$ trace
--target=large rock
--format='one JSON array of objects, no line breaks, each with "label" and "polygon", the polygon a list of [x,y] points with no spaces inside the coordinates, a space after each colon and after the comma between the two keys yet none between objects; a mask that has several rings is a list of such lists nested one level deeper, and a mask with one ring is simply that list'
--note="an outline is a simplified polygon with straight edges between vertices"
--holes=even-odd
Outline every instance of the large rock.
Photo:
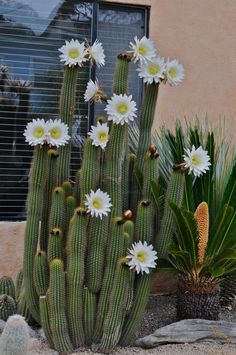
[{"label": "large rock", "polygon": [[214,321],[199,319],[187,319],[166,326],[158,329],[152,334],[146,337],[140,338],[136,341],[136,345],[146,348],[151,348],[159,346],[159,345],[175,343],[191,343],[203,341],[212,341],[222,343],[236,343],[236,323],[224,321]]}]

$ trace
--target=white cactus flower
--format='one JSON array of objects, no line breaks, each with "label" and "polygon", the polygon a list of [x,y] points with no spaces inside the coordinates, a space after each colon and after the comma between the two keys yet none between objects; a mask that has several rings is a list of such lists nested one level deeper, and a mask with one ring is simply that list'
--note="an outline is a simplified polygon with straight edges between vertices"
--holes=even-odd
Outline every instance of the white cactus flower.
[{"label": "white cactus flower", "polygon": [[91,45],[88,49],[89,59],[99,67],[104,66],[105,64],[105,56],[103,47],[101,42],[100,42],[96,39],[92,46]]},{"label": "white cactus flower", "polygon": [[85,102],[92,101],[97,102],[101,102],[101,96],[105,94],[103,92],[99,85],[98,80],[94,81],[90,79],[88,83],[87,82],[87,87],[85,92],[84,94],[84,98]]},{"label": "white cactus flower", "polygon": [[201,146],[196,149],[194,145],[193,144],[191,152],[190,149],[185,149],[186,155],[183,155],[185,163],[184,166],[185,167],[189,169],[189,174],[193,173],[196,177],[200,177],[202,173],[206,173],[207,170],[209,170],[209,166],[211,165],[210,160],[210,158],[207,151],[203,150]]},{"label": "white cactus flower", "polygon": [[135,62],[139,61],[142,63],[147,61],[148,60],[152,60],[156,55],[156,48],[152,40],[149,39],[145,36],[144,36],[139,40],[135,35],[134,42],[136,43],[130,42],[130,46],[131,48],[130,52],[133,53],[134,61]]},{"label": "white cactus flower", "polygon": [[59,50],[62,54],[60,56],[60,61],[65,63],[64,64],[64,65],[68,65],[69,67],[76,66],[74,65],[82,66],[83,64],[87,59],[86,57],[87,53],[84,42],[81,43],[77,40],[72,39],[70,42],[65,40],[66,44],[62,46]]},{"label": "white cactus flower", "polygon": [[25,141],[31,145],[31,146],[42,145],[47,142],[47,128],[46,123],[44,119],[38,119],[33,119],[32,122],[29,122],[26,127],[23,134],[25,137]]},{"label": "white cactus flower", "polygon": [[93,141],[92,145],[99,146],[103,149],[105,149],[105,148],[109,139],[109,134],[108,136],[109,131],[109,127],[108,127],[107,123],[102,123],[102,125],[99,121],[97,124],[97,126],[91,126],[91,132],[88,133],[88,134]]},{"label": "white cactus flower", "polygon": [[138,74],[140,78],[143,78],[144,83],[150,84],[154,83],[158,83],[165,78],[164,77],[165,69],[166,67],[164,58],[158,57],[156,57],[152,59],[140,64],[137,70],[140,73]]},{"label": "white cactus flower", "polygon": [[47,127],[47,141],[49,145],[59,147],[64,145],[67,144],[70,137],[68,134],[68,126],[59,119],[51,120],[51,119],[46,123]]},{"label": "white cactus flower", "polygon": [[91,190],[90,194],[86,194],[85,197],[86,197],[85,204],[87,208],[87,210],[91,215],[92,216],[99,217],[102,219],[103,216],[107,216],[110,211],[112,206],[110,197],[107,193],[102,191],[98,188],[95,192]]},{"label": "white cactus flower", "polygon": [[141,271],[141,274],[145,273],[149,274],[151,269],[156,267],[157,254],[155,250],[153,249],[153,245],[148,245],[146,241],[143,243],[140,241],[137,243],[132,244],[132,248],[130,249],[129,250],[130,254],[126,256],[127,259],[131,259],[127,263],[130,268],[131,269],[135,269],[138,275]]},{"label": "white cactus flower", "polygon": [[169,58],[166,64],[166,73],[165,71],[167,82],[172,86],[176,86],[182,82],[184,80],[185,74],[183,65],[177,60],[176,59],[171,61],[170,62]]},{"label": "white cactus flower", "polygon": [[111,120],[117,124],[121,124],[122,125],[126,122],[133,121],[136,116],[136,112],[137,110],[135,101],[132,100],[132,95],[128,96],[126,94],[122,95],[122,94],[118,95],[114,94],[113,95],[110,100],[107,101],[107,105],[105,109],[108,115],[108,120]]}]

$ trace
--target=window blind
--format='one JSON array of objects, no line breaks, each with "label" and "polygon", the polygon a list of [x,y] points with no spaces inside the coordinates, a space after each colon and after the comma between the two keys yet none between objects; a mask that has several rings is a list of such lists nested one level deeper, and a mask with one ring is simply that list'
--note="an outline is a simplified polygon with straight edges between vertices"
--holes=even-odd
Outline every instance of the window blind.
[{"label": "window blind", "polygon": [[[87,63],[80,71],[78,80],[76,106],[72,131],[72,152],[71,169],[72,179],[80,164],[82,153],[82,143],[92,121],[93,106],[84,102],[83,96],[89,77],[98,77],[106,92],[110,95],[116,54],[127,49],[130,40],[136,35],[140,37],[145,34],[145,8],[140,8],[101,3],[90,1],[83,2],[77,1],[45,0],[41,1],[31,0],[10,1],[0,0],[0,220],[21,220],[25,218],[25,208],[28,185],[28,177],[33,149],[24,142],[23,132],[26,124],[34,118],[58,118],[58,106],[64,66],[59,61],[59,55],[58,48],[62,46],[66,40],[74,39],[91,41],[98,38],[103,44],[106,55],[106,66],[95,73]],[[138,103],[141,99],[142,87],[133,66],[130,75],[130,92]],[[94,114],[103,114],[103,107],[96,106]]]}]

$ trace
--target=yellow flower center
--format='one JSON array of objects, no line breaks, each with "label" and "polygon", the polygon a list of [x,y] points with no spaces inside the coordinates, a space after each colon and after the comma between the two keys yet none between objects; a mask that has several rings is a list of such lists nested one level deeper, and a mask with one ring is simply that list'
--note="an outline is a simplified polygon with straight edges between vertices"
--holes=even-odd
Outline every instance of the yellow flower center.
[{"label": "yellow flower center", "polygon": [[105,132],[99,132],[98,139],[99,137],[99,141],[104,142],[108,141],[107,140],[107,133]]},{"label": "yellow flower center", "polygon": [[147,53],[147,48],[146,47],[141,45],[140,47],[139,45],[138,51],[140,55],[145,56]]},{"label": "yellow flower center", "polygon": [[150,64],[148,68],[149,74],[154,75],[156,75],[158,72],[159,74],[160,68],[159,66],[155,64]]},{"label": "yellow flower center", "polygon": [[51,138],[58,139],[61,137],[61,133],[60,129],[59,129],[56,127],[52,128],[50,131],[50,135],[53,137]]},{"label": "yellow flower center", "polygon": [[200,159],[199,155],[195,154],[196,155],[192,155],[191,160],[191,162],[192,164],[197,166],[198,165],[201,163],[201,159]]},{"label": "yellow flower center", "polygon": [[176,76],[176,72],[174,68],[170,68],[168,72],[169,76],[172,78],[174,78]]},{"label": "yellow flower center", "polygon": [[137,257],[138,261],[143,262],[147,261],[148,258],[146,253],[142,251],[140,251],[137,253]]},{"label": "yellow flower center", "polygon": [[79,57],[80,53],[78,49],[77,48],[73,48],[69,50],[68,55],[71,59],[77,59],[75,58]]},{"label": "yellow flower center", "polygon": [[127,113],[128,109],[128,105],[125,103],[121,103],[117,105],[117,109],[118,113],[122,114],[122,115],[126,113]]},{"label": "yellow flower center", "polygon": [[103,201],[101,199],[97,198],[95,198],[92,203],[93,207],[97,209],[101,209],[103,206]]},{"label": "yellow flower center", "polygon": [[37,138],[41,138],[44,134],[44,129],[40,127],[36,127],[34,131],[34,136]]}]

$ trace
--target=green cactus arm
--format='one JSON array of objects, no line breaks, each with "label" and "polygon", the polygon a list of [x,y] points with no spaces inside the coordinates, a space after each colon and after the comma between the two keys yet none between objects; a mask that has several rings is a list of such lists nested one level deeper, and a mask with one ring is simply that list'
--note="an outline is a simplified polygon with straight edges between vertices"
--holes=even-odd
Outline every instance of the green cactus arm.
[{"label": "green cactus arm", "polygon": [[46,182],[44,190],[43,202],[42,215],[40,233],[40,249],[46,251],[47,251],[47,247],[49,234],[49,216],[51,207],[52,197],[52,193],[56,183],[57,161],[58,155],[58,151],[54,149],[49,149],[48,152],[48,166],[47,173]]},{"label": "green cactus arm", "polygon": [[25,291],[25,295],[30,312],[36,321],[40,323],[39,311],[38,296],[34,287],[33,280],[33,267],[34,259],[37,248],[39,233],[39,225],[41,217],[42,208],[43,192],[47,167],[48,154],[47,153],[48,147],[46,146],[41,147],[36,145],[31,167],[28,198],[27,203],[27,219],[25,233],[24,247],[23,268]]},{"label": "green cactus arm", "polygon": [[116,95],[123,94],[127,94],[128,92],[128,80],[129,68],[129,64],[131,60],[131,56],[127,53],[122,53],[117,56],[117,63],[115,69],[113,80],[113,85],[112,89],[113,93],[118,94]]},{"label": "green cactus arm", "polygon": [[52,199],[52,203],[50,212],[49,221],[49,232],[54,228],[60,228],[63,234],[65,226],[65,193],[62,187],[56,187],[53,191]]},{"label": "green cactus arm", "polygon": [[144,313],[148,300],[148,296],[149,296],[152,278],[152,274],[146,274],[144,275],[139,275],[136,281],[135,286],[133,305],[129,314],[125,320],[123,329],[119,344],[123,346],[128,346],[131,342],[135,332],[141,321],[143,317]]},{"label": "green cactus arm", "polygon": [[100,341],[102,335],[102,331],[104,320],[108,310],[108,304],[109,300],[107,296],[111,291],[112,282],[114,278],[116,265],[119,259],[123,256],[124,246],[124,234],[123,229],[124,221],[122,217],[116,217],[112,219],[111,226],[111,231],[110,238],[109,242],[107,246],[106,259],[106,263],[102,285],[102,287],[99,295],[99,299],[97,313],[96,323],[93,341],[97,343]]},{"label": "green cactus arm", "polygon": [[95,323],[96,315],[96,295],[87,288],[84,288],[83,293],[84,309],[83,322],[84,326],[85,342],[87,345],[91,345]]},{"label": "green cactus arm", "polygon": [[116,268],[115,275],[110,297],[109,307],[104,323],[103,329],[103,333],[99,350],[104,353],[110,353],[115,347],[118,343],[122,332],[122,328],[124,321],[126,312],[126,308],[128,296],[128,291],[130,278],[129,276],[130,272],[126,264],[127,261],[126,258],[122,258],[122,259],[118,261],[118,264]]},{"label": "green cactus arm", "polygon": [[82,166],[80,170],[80,196],[81,200],[79,204],[84,205],[85,197],[86,194],[90,194],[91,190],[96,190],[98,182],[99,182],[99,168],[98,164],[99,158],[99,150],[93,145],[93,141],[91,138],[87,138],[84,147],[83,157],[83,161]]},{"label": "green cactus arm", "polygon": [[174,226],[175,226],[174,222],[175,220],[174,215],[169,205],[169,201],[174,202],[176,205],[181,206],[183,198],[184,187],[185,181],[184,173],[179,170],[173,170],[172,174],[171,174],[166,193],[165,199],[163,216],[161,220],[160,230],[158,232],[155,239],[155,243],[157,251],[159,257],[165,257],[167,254],[169,245],[170,245],[173,236]]},{"label": "green cactus arm", "polygon": [[67,244],[66,250],[67,252],[67,311],[69,323],[69,331],[74,347],[76,348],[80,346],[84,343],[83,314],[83,297],[82,297],[85,272],[85,256],[87,241],[87,229],[88,217],[84,208],[78,206],[70,222]]},{"label": "green cactus arm", "polygon": [[104,215],[103,219],[92,217],[90,219],[89,240],[89,244],[87,254],[87,285],[89,290],[94,293],[98,293],[101,287],[102,283],[104,268],[106,247],[107,243],[108,233],[109,217]]},{"label": "green cactus arm", "polygon": [[[71,135],[72,126],[75,107],[76,90],[76,86],[78,74],[78,66],[69,67],[65,66],[63,81],[60,97],[59,116],[62,121],[69,126],[69,135]],[[58,165],[57,184],[60,185],[69,178],[70,174],[70,167],[71,145],[71,140],[69,143],[63,146],[58,149],[59,153]]]},{"label": "green cactus arm", "polygon": [[15,299],[15,286],[12,278],[8,276],[4,276],[0,278],[0,295],[2,294],[6,294],[10,296],[14,299]]},{"label": "green cactus arm", "polygon": [[124,232],[128,233],[129,234],[130,242],[130,244],[133,240],[134,234],[134,222],[131,220],[127,220],[124,224]]},{"label": "green cactus arm", "polygon": [[67,242],[67,240],[68,231],[70,220],[72,218],[74,211],[74,210],[76,206],[76,200],[74,196],[72,195],[68,195],[65,202],[65,223],[64,234],[63,243],[65,249]]},{"label": "green cactus arm", "polygon": [[50,270],[49,293],[49,298],[50,320],[50,327],[52,335],[52,340],[56,350],[60,353],[65,353],[73,351],[73,347],[69,336],[68,327],[66,316],[66,302],[65,281],[64,268],[63,261],[59,259],[55,259],[50,262]]},{"label": "green cactus arm", "polygon": [[76,205],[79,205],[80,203],[81,198],[80,197],[80,179],[81,169],[80,169],[78,170],[77,170],[75,178],[75,183],[73,192],[74,194],[73,193],[76,203]]},{"label": "green cactus arm", "polygon": [[48,247],[48,252],[47,254],[48,262],[56,258],[62,259],[62,261],[64,256],[63,241],[63,234],[61,229],[59,228],[53,228],[50,233]]},{"label": "green cactus arm", "polygon": [[149,148],[148,152],[146,154],[144,164],[143,185],[143,187],[142,196],[144,200],[150,200],[154,203],[154,200],[151,189],[151,182],[153,181],[157,182],[158,181],[159,173],[159,163],[158,159],[159,155],[155,146],[151,145]]},{"label": "green cactus arm", "polygon": [[44,333],[51,347],[54,347],[51,329],[50,326],[50,319],[49,302],[46,295],[42,295],[39,300],[41,325],[44,331]]},{"label": "green cactus arm", "polygon": [[154,213],[154,208],[153,204],[150,200],[146,201],[147,200],[141,200],[138,205],[136,220],[135,227],[135,234],[134,232],[136,242],[140,241],[144,242],[145,241],[148,243],[152,242],[153,238],[153,229],[154,225],[153,221]]},{"label": "green cactus arm", "polygon": [[47,254],[43,251],[39,250],[36,254],[35,256],[33,274],[34,272],[34,284],[36,291],[39,297],[40,296],[45,295],[49,285],[49,271],[47,258]]},{"label": "green cactus arm", "polygon": [[72,195],[73,191],[73,189],[72,185],[70,181],[67,180],[63,182],[62,187],[65,193],[65,197],[69,197],[67,196]]},{"label": "green cactus arm", "polygon": [[141,107],[141,112],[139,122],[139,129],[140,133],[137,152],[137,164],[141,171],[143,171],[144,165],[144,158],[147,151],[151,143],[151,131],[155,114],[157,100],[159,88],[159,83],[154,83],[146,86],[145,95]]}]

